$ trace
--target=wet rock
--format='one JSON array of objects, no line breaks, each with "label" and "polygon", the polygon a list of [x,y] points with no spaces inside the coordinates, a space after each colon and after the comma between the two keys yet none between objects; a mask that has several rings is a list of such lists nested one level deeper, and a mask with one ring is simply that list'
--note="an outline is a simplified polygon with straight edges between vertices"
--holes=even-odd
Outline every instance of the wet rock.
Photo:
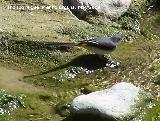
[{"label": "wet rock", "polygon": [[74,14],[79,18],[81,19],[85,19],[87,14],[98,15],[105,16],[109,18],[114,19],[119,17],[128,10],[129,7],[131,3],[131,0],[64,0],[64,6],[68,6],[73,13]]},{"label": "wet rock", "polygon": [[128,118],[133,116],[136,113],[137,109],[136,105],[145,99],[144,93],[140,88],[136,87],[130,83],[127,83],[124,82],[116,84],[115,85],[108,89],[103,90],[101,91],[97,91],[86,95],[82,95],[77,97],[72,101],[69,110],[70,108],[70,112],[76,115],[80,115],[85,114],[83,115],[90,114],[87,116],[92,115],[96,115],[104,118],[111,119],[120,119],[124,118],[128,119]]}]

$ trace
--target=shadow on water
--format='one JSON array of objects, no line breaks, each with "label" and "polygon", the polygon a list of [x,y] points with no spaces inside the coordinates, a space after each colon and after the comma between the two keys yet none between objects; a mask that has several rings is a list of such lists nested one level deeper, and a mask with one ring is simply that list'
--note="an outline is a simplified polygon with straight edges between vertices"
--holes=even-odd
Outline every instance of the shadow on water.
[{"label": "shadow on water", "polygon": [[108,61],[110,60],[104,57],[103,58],[101,57],[100,59],[99,55],[93,54],[89,54],[87,55],[83,55],[79,56],[67,63],[58,67],[42,72],[41,73],[32,75],[26,76],[23,78],[36,77],[34,76],[39,76],[54,72],[62,69],[67,68],[71,66],[77,67],[81,67],[89,70],[93,70],[102,69],[104,67],[106,67],[106,63],[110,62]]},{"label": "shadow on water", "polygon": [[[73,51],[74,46],[76,46],[76,43],[72,43],[54,42],[34,41],[26,40],[23,41],[14,39],[12,40],[8,39],[6,43],[5,39],[6,41],[6,38],[1,38],[0,51],[2,47],[3,50],[7,44],[7,50],[12,53],[19,56],[26,56],[31,58],[38,55],[40,56],[42,54],[47,56],[48,54],[48,51],[51,51],[58,50],[62,52]],[[100,57],[99,55],[93,54],[89,54],[87,55],[83,55],[79,56],[67,63],[43,72],[38,73],[40,74],[35,74],[23,77],[26,78],[33,77],[42,75],[57,71],[62,69],[67,68],[71,66],[75,67],[79,67],[88,71],[89,70],[93,71],[99,69],[103,69],[101,68],[106,67],[106,64],[111,61],[104,57]],[[40,51],[43,50],[45,51]],[[45,53],[46,51],[47,53]]]}]

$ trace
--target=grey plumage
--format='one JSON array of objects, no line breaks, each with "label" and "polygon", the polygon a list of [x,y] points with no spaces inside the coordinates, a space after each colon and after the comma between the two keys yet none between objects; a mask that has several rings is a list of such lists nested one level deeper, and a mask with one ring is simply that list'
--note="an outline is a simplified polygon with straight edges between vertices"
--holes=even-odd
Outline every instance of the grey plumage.
[{"label": "grey plumage", "polygon": [[[113,51],[115,48],[116,50],[117,44],[123,37],[122,35],[117,35],[119,34],[115,35],[111,37],[100,37],[92,39],[82,41],[77,45],[82,45],[84,47],[83,45],[87,45],[86,46],[86,48],[91,50],[98,54],[105,54],[106,52]],[[92,47],[91,48],[87,47],[88,46]]]}]

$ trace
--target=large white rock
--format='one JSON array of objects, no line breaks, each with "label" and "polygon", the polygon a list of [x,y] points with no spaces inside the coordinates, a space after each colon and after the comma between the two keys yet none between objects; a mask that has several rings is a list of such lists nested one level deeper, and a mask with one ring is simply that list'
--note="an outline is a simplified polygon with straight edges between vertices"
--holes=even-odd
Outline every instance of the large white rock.
[{"label": "large white rock", "polygon": [[71,113],[78,114],[93,114],[108,118],[109,117],[113,118],[117,118],[126,117],[134,113],[134,111],[133,106],[137,104],[142,96],[140,96],[142,93],[142,91],[137,87],[129,83],[122,82],[122,83],[115,84],[115,85],[108,89],[103,90],[101,91],[97,91],[86,95],[82,95],[77,97],[71,102],[70,109]]},{"label": "large white rock", "polygon": [[[95,9],[94,10],[94,14],[110,17],[108,18],[117,18],[121,16],[121,15],[127,11],[131,3],[131,0],[64,0],[64,4],[65,6],[69,6],[71,10],[74,14],[76,14],[77,17],[81,18],[85,16],[86,12],[87,11],[91,8]],[[82,7],[83,5],[84,9],[80,7]],[[75,9],[73,7],[74,5]]]}]

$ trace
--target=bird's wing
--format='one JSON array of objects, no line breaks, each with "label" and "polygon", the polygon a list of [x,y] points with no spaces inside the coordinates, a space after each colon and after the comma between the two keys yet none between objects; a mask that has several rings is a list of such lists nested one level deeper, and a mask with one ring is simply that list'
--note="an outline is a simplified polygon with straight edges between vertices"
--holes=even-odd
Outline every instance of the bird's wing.
[{"label": "bird's wing", "polygon": [[81,41],[81,44],[86,44],[86,45],[94,47],[105,50],[112,50],[116,48],[116,44],[112,42],[109,38],[94,38],[96,39],[84,40],[86,41]]}]

